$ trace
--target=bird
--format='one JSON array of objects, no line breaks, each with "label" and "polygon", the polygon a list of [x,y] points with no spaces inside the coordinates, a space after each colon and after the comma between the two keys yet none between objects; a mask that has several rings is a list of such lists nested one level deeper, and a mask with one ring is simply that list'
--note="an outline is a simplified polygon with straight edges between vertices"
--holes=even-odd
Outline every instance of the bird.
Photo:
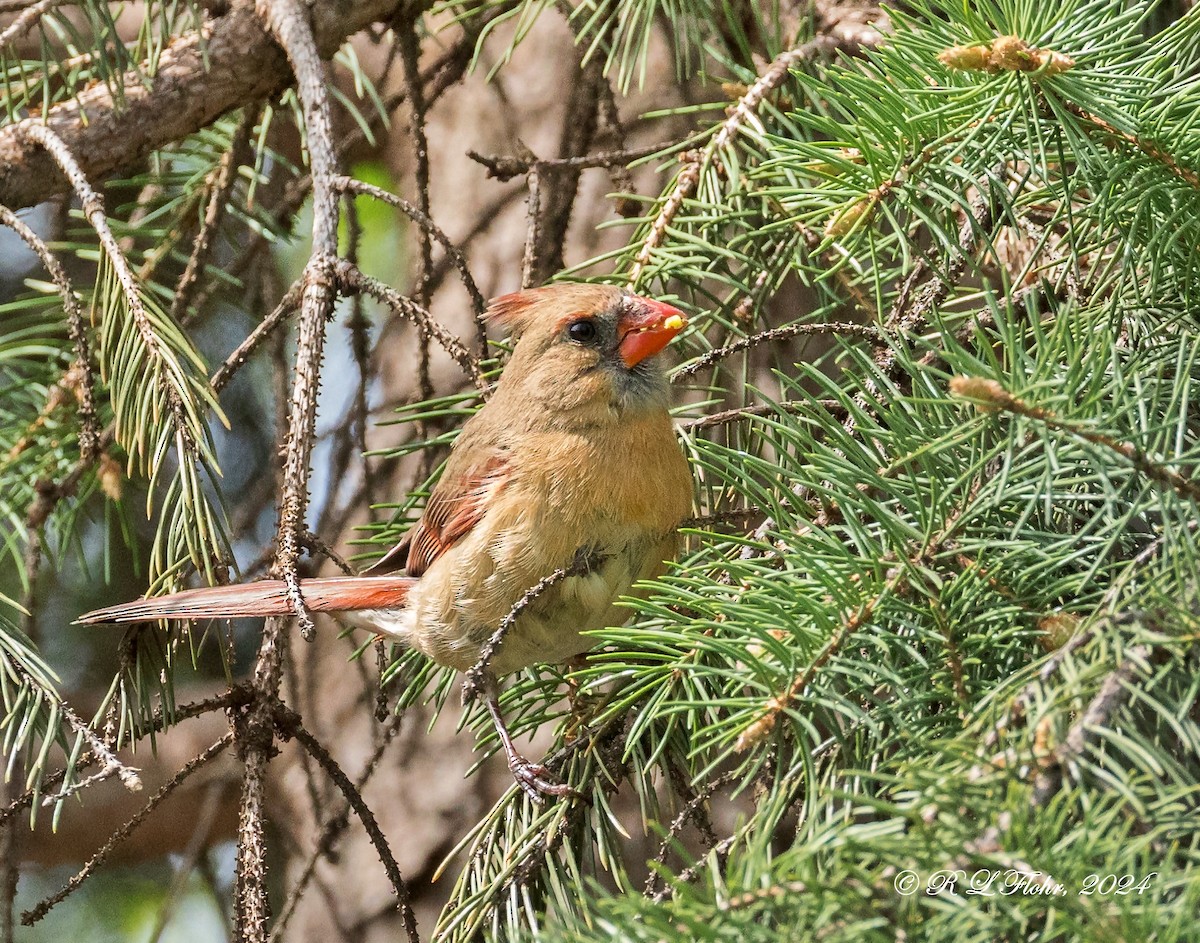
[{"label": "bird", "polygon": [[[670,387],[659,356],[688,323],[680,309],[615,286],[563,282],[503,295],[490,301],[486,317],[512,333],[513,350],[490,399],[463,425],[417,523],[366,575],[303,579],[298,584],[306,611],[335,613],[337,620],[395,640],[469,676],[483,695],[517,784],[536,801],[573,792],[516,750],[498,704],[499,677],[537,663],[563,663],[594,646],[585,632],[626,622],[628,613],[617,600],[663,572],[679,551],[679,528],[692,509],[692,476],[669,413]],[[188,590],[95,610],[76,620],[84,624],[296,614],[286,582],[269,580]]]}]

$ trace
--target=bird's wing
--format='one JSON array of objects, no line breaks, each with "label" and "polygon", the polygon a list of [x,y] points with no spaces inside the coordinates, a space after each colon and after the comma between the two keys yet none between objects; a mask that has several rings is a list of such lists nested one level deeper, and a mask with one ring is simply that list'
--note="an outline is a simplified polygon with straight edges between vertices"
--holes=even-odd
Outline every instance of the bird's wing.
[{"label": "bird's wing", "polygon": [[494,454],[462,471],[455,469],[453,460],[428,500],[421,518],[387,554],[373,565],[371,570],[386,569],[403,561],[405,572],[412,577],[419,577],[447,550],[468,533],[484,515],[489,498],[508,476],[509,468],[506,459]]}]

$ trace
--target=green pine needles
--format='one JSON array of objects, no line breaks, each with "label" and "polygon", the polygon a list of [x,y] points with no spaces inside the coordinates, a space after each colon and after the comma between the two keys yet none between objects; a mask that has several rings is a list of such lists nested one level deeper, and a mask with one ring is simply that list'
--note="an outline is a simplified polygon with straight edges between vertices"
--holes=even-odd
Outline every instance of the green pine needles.
[{"label": "green pine needles", "polygon": [[[752,518],[754,527],[697,526],[685,557],[572,677],[572,706],[554,700],[559,673],[528,677],[508,690],[506,710],[526,728],[557,722],[556,771],[587,799],[535,809],[514,789],[463,846],[464,869],[438,931],[448,940],[535,934],[551,939],[839,940],[1154,939],[1187,940],[1196,910],[1200,749],[1195,640],[1200,623],[1196,398],[1200,84],[1195,69],[1200,20],[1192,13],[1157,35],[1147,35],[1148,6],[1102,3],[910,4],[879,47],[828,63],[815,45],[778,50],[789,74],[735,75],[745,91],[708,136],[690,141],[678,173],[614,261],[645,289],[676,292],[694,315],[690,361],[676,379],[694,395],[680,413],[697,474],[702,522]],[[769,325],[758,314],[783,290],[808,302]],[[643,823],[618,818],[616,795],[637,795]],[[727,806],[724,829],[705,810]],[[663,842],[647,876],[646,849]]]},{"label": "green pine needles", "polygon": [[[679,303],[691,319],[674,376],[681,440],[696,470],[696,511],[682,556],[581,665],[548,667],[511,678],[501,700],[515,732],[553,732],[547,766],[581,796],[535,806],[515,785],[446,858],[453,890],[435,939],[827,941],[1191,940],[1200,903],[1200,417],[1200,10],[1164,19],[1154,3],[917,0],[889,13],[890,26],[838,35],[817,11],[785,30],[789,3],[579,2],[567,11],[583,63],[601,62],[617,89],[637,85],[665,25],[679,68],[712,103],[655,115],[677,140],[643,162],[664,172],[661,195],[642,201],[620,248],[563,274],[600,278]],[[0,559],[17,578],[0,585],[0,672],[6,756],[40,790],[55,743],[70,760],[106,745],[61,706],[54,676],[17,624],[38,559],[107,558],[80,545],[76,518],[88,498],[123,525],[107,529],[122,548],[136,545],[132,520],[151,508],[151,581],[220,580],[230,557],[218,468],[220,407],[190,324],[199,288],[158,281],[167,259],[224,286],[238,280],[188,239],[219,216],[246,241],[284,241],[298,200],[272,216],[256,194],[296,170],[266,146],[271,122],[295,119],[290,96],[222,121],[155,156],[137,183],[155,182],[111,243],[81,219],[55,251],[92,266],[82,286],[58,272],[0,308]],[[59,13],[47,21],[86,63],[2,61],[11,117],[71,95],[70,67],[105,82],[135,59],[153,64],[164,34],[193,22],[190,6],[168,4],[129,48],[117,43],[106,5],[84,4],[96,49]],[[170,726],[179,638],[144,635],[101,705],[111,745]],[[406,405],[393,419],[411,433],[389,458],[421,457],[419,480],[431,488],[456,426],[486,395],[465,383]],[[434,6],[484,44],[503,25],[512,39],[495,72],[552,3],[485,0]],[[384,674],[401,707],[454,697],[458,678],[405,653]],[[339,60],[360,85],[355,127],[367,141],[390,110],[347,48]],[[393,504],[369,542],[386,547],[420,511],[420,493]],[[480,706],[464,717],[488,751],[498,746]],[[95,390],[69,369],[80,361],[97,365]]]}]

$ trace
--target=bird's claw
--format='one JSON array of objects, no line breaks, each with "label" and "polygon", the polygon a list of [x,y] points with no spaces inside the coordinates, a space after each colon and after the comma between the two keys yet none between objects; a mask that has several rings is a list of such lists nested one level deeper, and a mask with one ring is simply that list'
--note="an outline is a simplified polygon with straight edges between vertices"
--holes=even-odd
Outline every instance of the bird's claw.
[{"label": "bird's claw", "polygon": [[540,805],[545,801],[545,796],[582,798],[582,794],[567,784],[557,782],[551,777],[551,773],[544,765],[532,762],[517,754],[509,757],[509,769],[518,785],[534,803]]}]

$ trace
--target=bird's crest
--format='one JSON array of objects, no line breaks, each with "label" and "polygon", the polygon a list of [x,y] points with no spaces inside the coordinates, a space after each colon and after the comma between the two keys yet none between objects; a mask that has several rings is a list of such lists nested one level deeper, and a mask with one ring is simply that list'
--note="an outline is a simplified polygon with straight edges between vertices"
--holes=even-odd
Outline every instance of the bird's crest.
[{"label": "bird's crest", "polygon": [[520,334],[542,321],[557,324],[566,316],[584,315],[598,312],[616,303],[622,293],[621,289],[614,286],[574,283],[558,283],[502,295],[490,301],[487,311],[487,319],[507,328],[515,334]]}]

